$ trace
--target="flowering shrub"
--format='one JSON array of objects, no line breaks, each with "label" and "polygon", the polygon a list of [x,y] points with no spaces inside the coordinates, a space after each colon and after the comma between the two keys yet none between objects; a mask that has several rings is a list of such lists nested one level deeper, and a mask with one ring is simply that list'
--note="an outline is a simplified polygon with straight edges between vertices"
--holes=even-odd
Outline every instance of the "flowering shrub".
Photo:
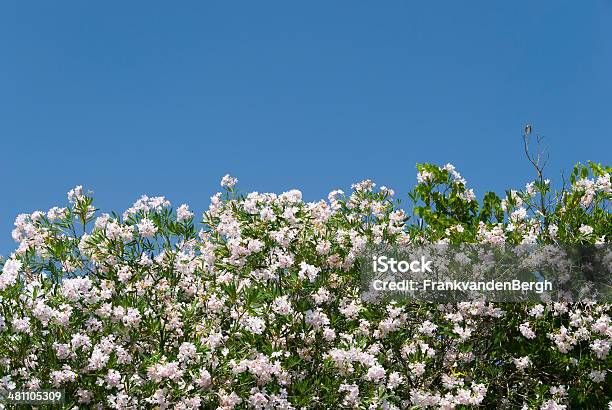
[{"label": "flowering shrub", "polygon": [[353,185],[350,194],[333,190],[325,201],[305,203],[297,189],[280,194],[237,193],[235,178],[227,176],[222,179],[223,192],[214,196],[200,226],[186,204],[174,210],[164,197],[143,197],[121,215],[98,213],[90,194],[78,187],[68,193],[69,206],[17,216],[13,237],[20,245],[0,266],[0,389],[65,388],[65,408],[282,409],[359,408],[455,408],[484,407],[556,409],[609,407],[610,377],[612,330],[609,305],[595,302],[510,304],[466,302],[450,305],[393,302],[386,305],[369,304],[360,300],[357,257],[368,243],[605,243],[612,232],[610,167],[576,165],[568,188],[553,194],[549,181],[540,178],[522,190],[507,191],[504,199],[488,192],[481,203],[452,165],[418,164],[418,184],[410,193],[411,209],[401,210],[392,190],[367,180]]}]

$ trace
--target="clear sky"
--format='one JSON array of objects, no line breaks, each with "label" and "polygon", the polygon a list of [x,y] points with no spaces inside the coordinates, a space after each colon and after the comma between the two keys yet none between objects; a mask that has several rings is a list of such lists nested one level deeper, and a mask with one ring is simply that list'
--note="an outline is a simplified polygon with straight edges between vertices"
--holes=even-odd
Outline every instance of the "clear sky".
[{"label": "clear sky", "polygon": [[365,177],[396,189],[401,197],[415,182],[415,162],[454,163],[477,193],[525,185],[531,173],[523,157],[520,134],[525,121],[545,136],[551,156],[548,172],[553,179],[577,161],[611,162],[612,142],[612,1],[397,1],[371,2],[337,1],[160,2],[154,1],[4,1],[0,3],[0,124],[2,192],[0,196],[0,254],[7,255],[14,247],[10,234],[15,214],[65,204],[65,192],[78,183],[94,190],[99,207],[123,210],[142,194],[165,195],[176,205],[187,201],[197,212],[205,209],[225,172],[238,176],[242,190],[277,191],[298,187],[310,201]]}]

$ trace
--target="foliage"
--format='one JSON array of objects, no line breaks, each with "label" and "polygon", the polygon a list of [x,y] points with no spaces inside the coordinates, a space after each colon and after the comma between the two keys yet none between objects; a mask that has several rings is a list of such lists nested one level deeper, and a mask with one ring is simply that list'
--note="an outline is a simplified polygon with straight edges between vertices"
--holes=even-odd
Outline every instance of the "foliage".
[{"label": "foliage", "polygon": [[17,216],[13,236],[20,246],[0,266],[0,388],[64,388],[67,408],[244,408],[466,408],[474,406],[547,409],[607,407],[609,402],[612,329],[609,305],[591,303],[493,304],[466,302],[453,305],[394,303],[383,306],[361,302],[356,258],[368,243],[488,242],[493,243],[605,243],[612,232],[610,168],[591,163],[574,167],[568,187],[555,194],[549,181],[539,178],[521,190],[509,190],[503,199],[489,191],[480,203],[452,165],[418,164],[418,183],[410,193],[411,209],[401,210],[391,190],[367,180],[353,185],[352,193],[331,192],[327,201],[305,203],[297,189],[282,194],[238,193],[235,178],[226,176],[199,226],[186,204],[173,210],[165,197],[143,197],[122,214],[99,214],[90,195],[78,187],[68,193],[69,206]]}]

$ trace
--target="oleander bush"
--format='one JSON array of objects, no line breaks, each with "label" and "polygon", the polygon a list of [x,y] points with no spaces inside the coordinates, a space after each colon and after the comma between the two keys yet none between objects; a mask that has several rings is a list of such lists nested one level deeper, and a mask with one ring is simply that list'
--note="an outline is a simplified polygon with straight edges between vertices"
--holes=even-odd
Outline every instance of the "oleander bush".
[{"label": "oleander bush", "polygon": [[607,244],[612,233],[611,200],[611,167],[576,165],[565,188],[556,193],[541,175],[522,190],[508,190],[503,198],[490,192],[480,201],[452,165],[418,164],[417,184],[409,195],[408,207],[401,209],[392,190],[368,180],[353,184],[351,192],[332,191],[325,201],[306,203],[297,189],[278,194],[236,191],[236,179],[227,175],[200,222],[185,204],[174,209],[164,197],[142,197],[122,214],[98,212],[91,194],[78,187],[68,192],[68,206],[18,215],[12,234],[19,247],[0,266],[0,389],[64,388],[65,408],[278,409],[532,408],[536,409],[610,408],[612,328],[609,305],[600,302],[511,304],[474,302],[447,304],[392,302],[384,305],[364,303],[359,296],[358,254],[370,243],[536,243]]}]

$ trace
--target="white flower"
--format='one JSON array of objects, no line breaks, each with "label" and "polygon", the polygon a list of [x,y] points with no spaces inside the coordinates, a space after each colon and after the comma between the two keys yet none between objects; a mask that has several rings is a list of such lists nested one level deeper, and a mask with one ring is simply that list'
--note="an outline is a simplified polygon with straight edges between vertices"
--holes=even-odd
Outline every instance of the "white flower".
[{"label": "white flower", "polygon": [[531,363],[531,362],[528,356],[523,356],[525,357],[517,358],[513,358],[513,361],[517,368],[522,371],[523,370],[528,367]]},{"label": "white flower", "polygon": [[79,185],[72,189],[67,193],[67,195],[69,202],[74,203],[75,203],[79,200],[84,197],[83,192],[83,186]]},{"label": "white flower", "polygon": [[141,236],[147,238],[149,238],[154,237],[157,231],[157,228],[153,222],[147,218],[143,218],[139,224],[137,224],[138,230]]},{"label": "white flower", "polygon": [[107,374],[105,378],[106,385],[107,389],[110,389],[115,387],[119,387],[121,380],[121,375],[118,371],[111,369],[110,369]]},{"label": "white flower", "polygon": [[582,224],[579,230],[580,233],[586,236],[591,234],[593,233],[593,229],[591,226]]},{"label": "white flower", "polygon": [[527,211],[525,208],[521,207],[511,213],[510,218],[511,221],[517,222],[521,221],[525,219],[527,215]]},{"label": "white flower", "polygon": [[538,318],[542,317],[542,316],[544,312],[544,306],[541,304],[537,304],[530,309],[528,313],[531,316]]},{"label": "white flower", "polygon": [[598,358],[601,359],[606,358],[609,352],[610,348],[610,340],[597,339],[590,344],[591,348]]},{"label": "white flower", "polygon": [[386,374],[385,370],[382,366],[377,363],[374,363],[368,370],[365,376],[365,379],[369,381],[375,382],[379,382],[384,381],[384,379]]},{"label": "white flower", "polygon": [[110,357],[107,353],[103,352],[100,347],[95,347],[89,359],[88,364],[88,369],[94,371],[102,369],[107,363]]},{"label": "white flower", "polygon": [[183,375],[184,371],[180,369],[178,362],[170,362],[165,364],[163,363],[157,363],[147,369],[147,375],[149,379],[155,382],[159,382],[165,379],[169,379],[175,381],[179,380]]},{"label": "white flower", "polygon": [[606,193],[612,193],[612,183],[610,174],[606,174],[597,178],[595,185],[595,188]]},{"label": "white flower", "polygon": [[422,171],[417,174],[417,180],[419,184],[432,182],[431,181],[433,180],[433,175],[431,172],[427,171]]},{"label": "white flower", "polygon": [[320,271],[320,269],[312,265],[310,265],[305,262],[301,262],[300,265],[300,270],[298,274],[299,279],[303,279],[308,278],[311,283],[315,281]]},{"label": "white flower", "polygon": [[189,342],[184,342],[180,345],[179,350],[179,352],[177,357],[180,363],[181,362],[186,362],[195,357],[196,353],[196,349],[195,345]]},{"label": "white flower", "polygon": [[606,377],[607,371],[607,370],[598,371],[596,370],[592,370],[589,375],[589,376],[594,382],[599,383],[604,382]]},{"label": "white flower", "polygon": [[14,319],[13,317],[12,323],[13,331],[17,333],[24,333],[29,334],[30,332],[30,318],[26,317],[22,318],[15,317]]},{"label": "white flower", "polygon": [[90,402],[93,397],[93,394],[89,391],[83,389],[79,389],[77,390],[78,402],[81,404],[86,404]]},{"label": "white flower", "polygon": [[189,211],[189,206],[185,204],[182,204],[177,210],[176,212],[178,221],[183,221],[189,219],[193,217],[193,212]]},{"label": "white flower", "polygon": [[347,394],[344,399],[343,404],[346,406],[353,406],[358,403],[359,397],[359,387],[355,384],[341,384],[338,390],[340,392],[346,392]]},{"label": "white flower", "polygon": [[262,318],[254,316],[245,315],[241,322],[244,327],[249,331],[254,334],[262,334],[266,327],[265,322]]},{"label": "white flower", "polygon": [[129,266],[122,266],[119,270],[117,274],[120,282],[125,283],[129,281],[133,274]]},{"label": "white flower", "polygon": [[2,274],[0,274],[0,291],[1,291],[12,285],[16,283],[17,278],[22,266],[22,262],[18,260],[14,259],[9,259],[5,264],[2,271]]},{"label": "white flower", "polygon": [[394,389],[399,386],[403,383],[404,379],[398,372],[393,372],[389,375],[388,380],[387,387],[390,389]]},{"label": "white flower", "polygon": [[272,305],[272,310],[276,313],[282,315],[289,315],[293,314],[293,310],[289,301],[288,300],[288,296],[280,296],[275,299]]},{"label": "white flower", "polygon": [[533,339],[537,336],[536,335],[530,327],[529,323],[525,322],[519,326],[519,329],[522,335],[528,339]]},{"label": "white flower", "polygon": [[531,182],[526,185],[526,192],[529,196],[533,196],[535,193],[535,183],[533,182]]},{"label": "white flower", "polygon": [[226,174],[222,179],[220,185],[225,188],[231,189],[237,184],[238,180],[237,178],[233,177],[228,174]]},{"label": "white flower", "polygon": [[355,190],[356,191],[370,192],[376,184],[372,181],[368,179],[367,179],[351,185],[351,188]]},{"label": "white flower", "polygon": [[65,208],[52,207],[47,213],[47,217],[50,222],[52,222],[60,218],[66,217],[67,209]]},{"label": "white flower", "polygon": [[419,332],[425,335],[430,336],[434,336],[435,332],[438,327],[438,326],[428,320],[426,320],[421,324],[419,328]]},{"label": "white flower", "polygon": [[425,363],[419,362],[415,362],[417,363],[413,363],[409,364],[409,367],[412,373],[413,374],[418,377],[424,374],[425,372],[426,367]]},{"label": "white flower", "polygon": [[554,400],[549,400],[541,405],[540,410],[566,410],[567,406],[561,404]]},{"label": "white flower", "polygon": [[212,379],[210,374],[207,369],[204,369],[200,370],[199,378],[197,379],[196,380],[196,384],[202,388],[206,388],[210,386],[211,385],[211,381]]}]

